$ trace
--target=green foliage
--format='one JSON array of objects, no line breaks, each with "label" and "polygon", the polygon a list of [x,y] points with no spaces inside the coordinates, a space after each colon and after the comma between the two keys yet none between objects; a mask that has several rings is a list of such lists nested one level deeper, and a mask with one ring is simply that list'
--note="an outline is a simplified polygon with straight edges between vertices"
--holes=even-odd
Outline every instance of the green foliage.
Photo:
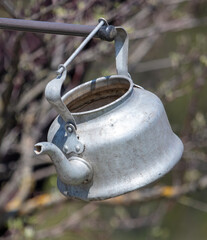
[{"label": "green foliage", "polygon": [[43,191],[46,192],[51,192],[57,189],[57,175],[53,174],[55,175],[53,175],[46,179],[43,185]]},{"label": "green foliage", "polygon": [[169,239],[170,234],[169,229],[158,226],[154,226],[156,227],[153,227],[151,231],[151,236],[152,234],[153,239],[158,239],[160,240]]},{"label": "green foliage", "polygon": [[8,223],[8,228],[11,229],[18,230],[22,230],[24,225],[23,223],[23,219],[19,217],[18,218],[10,219],[8,220],[7,225]]}]

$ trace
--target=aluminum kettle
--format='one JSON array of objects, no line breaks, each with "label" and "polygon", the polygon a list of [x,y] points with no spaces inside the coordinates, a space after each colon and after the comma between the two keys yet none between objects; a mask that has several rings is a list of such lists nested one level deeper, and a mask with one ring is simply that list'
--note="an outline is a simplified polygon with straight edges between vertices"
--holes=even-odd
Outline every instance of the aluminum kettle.
[{"label": "aluminum kettle", "polygon": [[56,167],[58,177],[57,184],[60,191],[66,196],[88,201],[105,199],[117,196],[134,190],[144,186],[156,180],[168,172],[178,161],[181,157],[183,152],[183,145],[181,141],[173,132],[170,126],[163,104],[157,96],[141,87],[134,84],[128,72],[128,38],[124,29],[120,28],[116,28],[117,32],[117,36],[115,40],[116,60],[117,75],[99,78],[82,84],[68,92],[61,98],[61,88],[66,76],[66,69],[47,85],[45,92],[46,98],[59,114],[50,127],[48,134],[48,142],[37,143],[35,146],[35,152],[37,155],[48,154]]}]

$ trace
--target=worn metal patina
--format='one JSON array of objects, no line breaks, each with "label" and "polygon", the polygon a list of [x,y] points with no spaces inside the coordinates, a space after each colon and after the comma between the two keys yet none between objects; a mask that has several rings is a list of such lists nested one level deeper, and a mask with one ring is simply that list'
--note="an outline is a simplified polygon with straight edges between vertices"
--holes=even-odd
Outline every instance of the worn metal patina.
[{"label": "worn metal patina", "polygon": [[35,145],[35,154],[48,154],[54,163],[58,176],[58,189],[66,196],[81,199],[88,201],[105,199],[117,196],[134,190],[152,182],[159,178],[169,171],[177,162],[181,158],[183,150],[183,145],[180,139],[173,133],[163,106],[159,98],[152,93],[134,84],[128,72],[127,62],[128,56],[128,38],[126,32],[121,28],[116,28],[117,34],[115,41],[117,75],[99,78],[80,85],[67,93],[61,98],[60,91],[66,76],[66,69],[62,68],[62,73],[54,80],[49,83],[46,89],[46,96],[48,100],[56,109],[60,115],[55,119],[50,128],[48,134],[48,142],[39,143]]}]

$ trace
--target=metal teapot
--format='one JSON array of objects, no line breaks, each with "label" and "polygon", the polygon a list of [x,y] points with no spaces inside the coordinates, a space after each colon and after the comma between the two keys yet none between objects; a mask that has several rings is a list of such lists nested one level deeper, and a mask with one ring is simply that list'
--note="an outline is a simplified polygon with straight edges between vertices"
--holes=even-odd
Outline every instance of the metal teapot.
[{"label": "metal teapot", "polygon": [[55,107],[59,114],[50,127],[48,134],[48,142],[37,143],[35,146],[35,152],[37,155],[48,154],[56,167],[58,177],[57,184],[60,191],[66,196],[80,199],[88,201],[105,199],[117,196],[139,188],[154,181],[162,176],[170,170],[177,162],[181,158],[183,150],[183,145],[180,139],[173,133],[163,106],[159,98],[152,93],[134,84],[128,72],[127,62],[128,60],[128,38],[124,29],[120,28],[116,28],[117,34],[115,41],[117,75],[99,78],[82,84],[68,92],[61,98],[61,88],[66,76],[67,71],[63,65],[60,68],[62,72],[55,79],[48,83],[45,92],[46,97],[53,107]]}]

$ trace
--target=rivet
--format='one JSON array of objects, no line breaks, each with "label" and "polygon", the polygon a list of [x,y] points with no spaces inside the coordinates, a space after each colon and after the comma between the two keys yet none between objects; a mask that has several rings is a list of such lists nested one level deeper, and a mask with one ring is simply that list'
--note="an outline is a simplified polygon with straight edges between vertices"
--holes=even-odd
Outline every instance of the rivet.
[{"label": "rivet", "polygon": [[78,144],[76,147],[76,152],[79,152],[80,150],[80,146]]},{"label": "rivet", "polygon": [[65,145],[63,147],[63,152],[67,154],[69,150],[68,151],[68,147],[69,146]]},{"label": "rivet", "polygon": [[71,133],[73,132],[73,129],[72,128],[68,126],[67,129],[68,132]]}]

